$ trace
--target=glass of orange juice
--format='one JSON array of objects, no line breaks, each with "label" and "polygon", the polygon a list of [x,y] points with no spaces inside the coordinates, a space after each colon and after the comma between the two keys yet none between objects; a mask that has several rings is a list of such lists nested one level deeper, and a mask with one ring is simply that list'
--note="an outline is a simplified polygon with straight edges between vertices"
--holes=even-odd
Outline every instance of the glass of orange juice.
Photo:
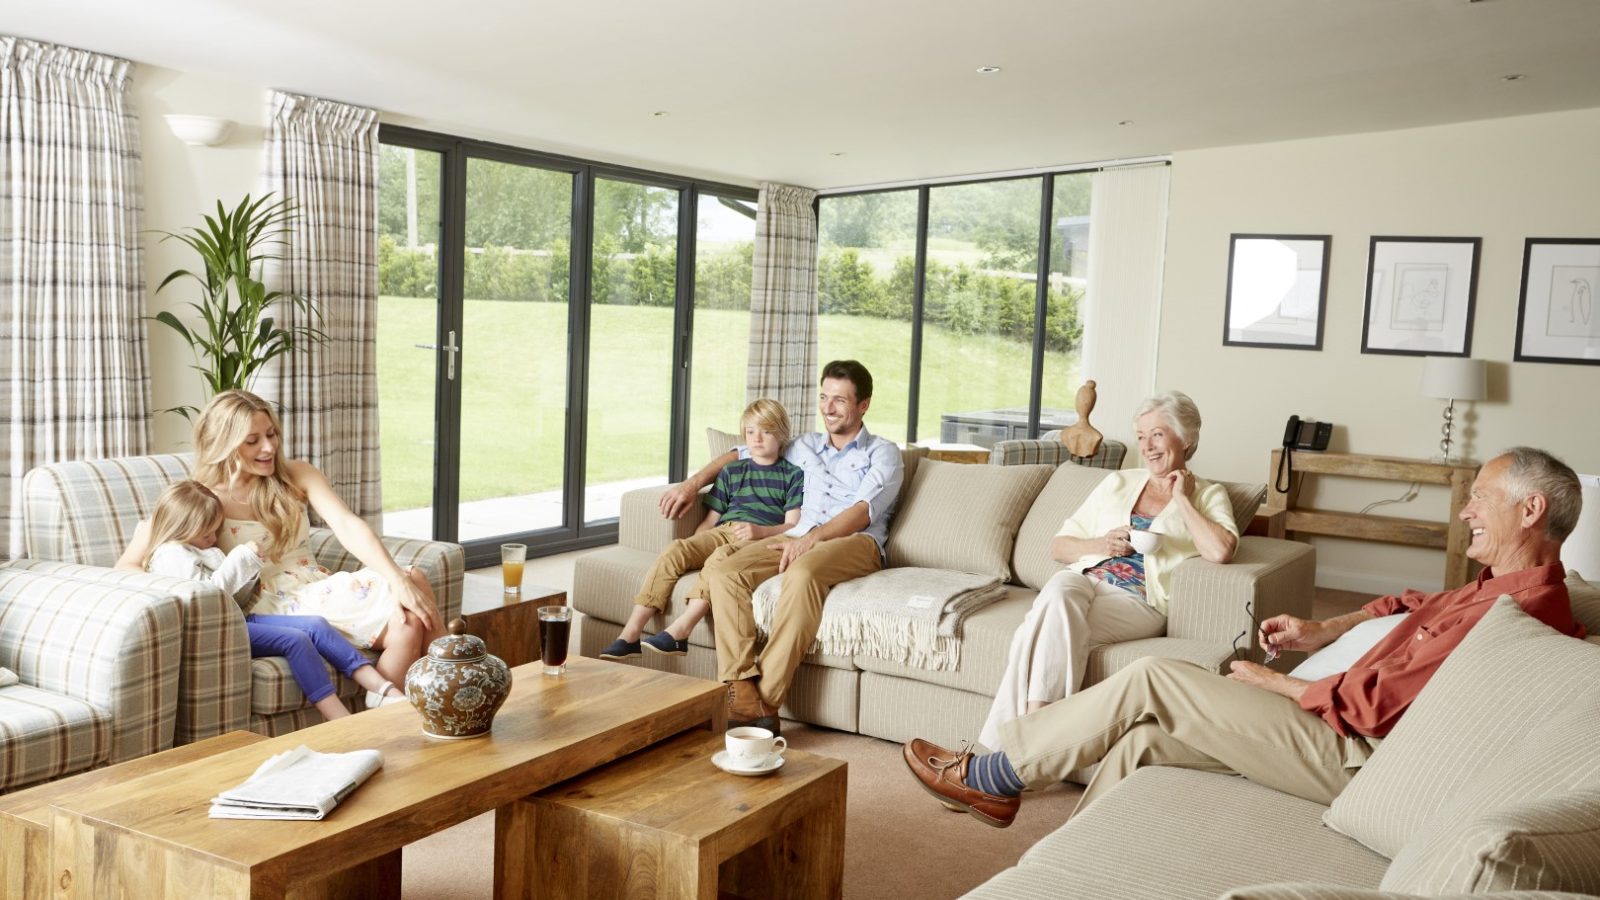
[{"label": "glass of orange juice", "polygon": [[504,593],[508,595],[520,594],[526,557],[526,545],[514,543],[501,544],[502,569],[504,589]]}]

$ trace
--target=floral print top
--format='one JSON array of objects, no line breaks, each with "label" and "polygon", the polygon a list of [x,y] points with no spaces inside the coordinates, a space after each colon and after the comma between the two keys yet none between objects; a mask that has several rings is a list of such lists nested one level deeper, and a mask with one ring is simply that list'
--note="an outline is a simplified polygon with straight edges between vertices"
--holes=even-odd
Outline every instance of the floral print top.
[{"label": "floral print top", "polygon": [[[309,521],[302,518],[293,548],[278,560],[266,560],[262,566],[256,603],[247,611],[262,614],[279,613],[292,614],[295,606],[291,599],[299,589],[328,579],[330,572],[318,563],[309,546]],[[256,541],[259,547],[270,539],[266,527],[258,521],[227,518],[219,536],[218,547],[226,550],[249,541]]]},{"label": "floral print top", "polygon": [[[1084,575],[1141,596],[1146,596],[1144,561],[1143,555],[1136,550],[1125,556],[1106,559],[1082,571]],[[1130,514],[1130,527],[1137,530],[1149,530],[1155,517]]]}]

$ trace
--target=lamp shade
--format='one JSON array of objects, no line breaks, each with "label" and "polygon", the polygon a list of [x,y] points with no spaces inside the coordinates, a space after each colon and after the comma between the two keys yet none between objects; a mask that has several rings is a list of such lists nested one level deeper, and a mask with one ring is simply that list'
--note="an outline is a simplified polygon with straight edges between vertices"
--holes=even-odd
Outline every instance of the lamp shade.
[{"label": "lamp shade", "polygon": [[1465,357],[1425,357],[1422,388],[1425,397],[1447,400],[1482,400],[1486,398],[1486,366],[1484,361]]}]

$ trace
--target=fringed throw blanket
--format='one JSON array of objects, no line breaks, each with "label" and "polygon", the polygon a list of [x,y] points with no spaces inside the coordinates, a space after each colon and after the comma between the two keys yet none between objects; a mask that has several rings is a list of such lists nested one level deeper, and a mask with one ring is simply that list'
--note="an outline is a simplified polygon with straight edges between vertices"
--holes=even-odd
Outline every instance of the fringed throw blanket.
[{"label": "fringed throw blanket", "polygon": [[[995,577],[931,568],[895,567],[836,585],[828,595],[813,649],[827,655],[847,656],[861,654],[932,671],[955,671],[959,668],[961,627],[964,617],[1006,596],[1005,586]],[[769,631],[781,588],[781,574],[760,584],[752,599],[758,632],[764,637]]]}]

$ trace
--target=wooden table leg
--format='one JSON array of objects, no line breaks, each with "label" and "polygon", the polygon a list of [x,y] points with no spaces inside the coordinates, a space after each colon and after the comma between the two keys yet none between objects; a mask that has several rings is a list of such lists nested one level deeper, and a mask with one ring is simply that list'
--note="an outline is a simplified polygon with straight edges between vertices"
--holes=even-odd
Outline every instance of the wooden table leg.
[{"label": "wooden table leg", "polygon": [[840,768],[830,775],[825,785],[819,787],[826,795],[816,807],[772,836],[755,844],[721,865],[718,883],[723,892],[741,897],[758,897],[776,900],[805,900],[809,898],[836,898],[842,896],[842,888],[846,814],[846,769]]}]

